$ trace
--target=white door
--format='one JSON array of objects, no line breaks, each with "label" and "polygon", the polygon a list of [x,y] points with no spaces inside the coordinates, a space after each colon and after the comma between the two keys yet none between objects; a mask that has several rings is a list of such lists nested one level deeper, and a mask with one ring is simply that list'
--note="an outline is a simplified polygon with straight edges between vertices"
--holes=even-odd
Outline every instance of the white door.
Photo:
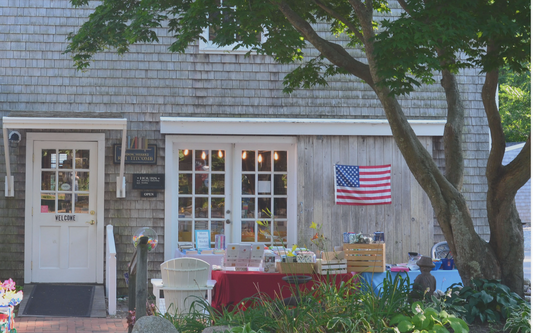
[{"label": "white door", "polygon": [[32,252],[32,282],[49,282],[92,283],[97,282],[96,262],[97,256],[97,223],[104,223],[97,220],[96,207],[96,197],[98,181],[98,165],[97,142],[47,141],[34,141],[33,181]]},{"label": "white door", "polygon": [[212,246],[215,241],[215,235],[220,234],[229,235],[231,216],[229,201],[231,184],[231,158],[227,155],[231,153],[231,144],[216,144],[177,144],[177,163],[176,167],[177,179],[177,196],[173,204],[177,206],[178,242],[196,242],[195,234],[196,230],[209,230]]},{"label": "white door", "polygon": [[287,145],[259,143],[236,144],[234,150],[235,179],[233,193],[233,208],[236,212],[234,216],[232,242],[259,242],[271,245],[287,245],[289,233],[296,227],[295,196],[295,167],[293,162],[294,158],[294,145]]}]

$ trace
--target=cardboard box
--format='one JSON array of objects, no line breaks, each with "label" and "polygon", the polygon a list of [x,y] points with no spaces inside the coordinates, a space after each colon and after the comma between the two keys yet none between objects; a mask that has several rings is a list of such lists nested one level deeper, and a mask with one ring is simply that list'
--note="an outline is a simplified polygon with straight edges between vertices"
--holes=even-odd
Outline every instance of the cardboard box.
[{"label": "cardboard box", "polygon": [[385,255],[385,243],[380,244],[343,244],[343,248],[348,266],[348,272],[385,272],[385,264],[386,260]]},{"label": "cardboard box", "polygon": [[278,272],[285,274],[312,274],[314,269],[313,267],[313,263],[292,263],[280,262],[276,262]]}]

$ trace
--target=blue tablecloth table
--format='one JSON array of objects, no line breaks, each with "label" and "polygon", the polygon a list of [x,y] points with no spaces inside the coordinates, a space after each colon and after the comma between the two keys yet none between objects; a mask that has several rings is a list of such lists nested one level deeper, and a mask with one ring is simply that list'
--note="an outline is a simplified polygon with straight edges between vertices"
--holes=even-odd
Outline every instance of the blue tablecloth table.
[{"label": "blue tablecloth table", "polygon": [[[458,272],[455,268],[454,270],[439,270],[431,271],[431,274],[435,277],[436,281],[436,286],[437,290],[446,291],[452,284],[457,283],[463,283]],[[363,285],[365,283],[371,282],[373,289],[376,294],[380,291],[383,281],[385,278],[387,273],[386,272],[382,273],[362,273],[360,274]],[[399,274],[404,278],[409,275],[410,283],[412,284],[416,278],[421,273],[418,269],[413,271],[405,272],[391,272],[393,281],[397,274]]]}]

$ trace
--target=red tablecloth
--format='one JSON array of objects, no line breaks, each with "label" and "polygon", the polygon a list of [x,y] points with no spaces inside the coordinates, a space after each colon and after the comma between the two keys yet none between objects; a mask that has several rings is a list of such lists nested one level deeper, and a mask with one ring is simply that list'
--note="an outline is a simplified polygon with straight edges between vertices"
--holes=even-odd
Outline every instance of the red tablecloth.
[{"label": "red tablecloth", "polygon": [[[292,287],[294,291],[294,285],[290,285],[281,279],[289,274],[274,273],[254,272],[212,271],[212,279],[217,281],[213,289],[212,306],[220,311],[224,307],[232,307],[239,304],[243,299],[254,296],[259,292],[264,293],[273,298],[278,297],[285,298],[293,295],[291,288]],[[316,281],[330,279],[329,281],[334,281],[337,286],[342,282],[346,282],[352,278],[353,274],[340,274],[327,276],[306,274],[297,274],[300,275],[308,275],[314,278],[305,284],[300,285],[301,290],[310,289]]]}]

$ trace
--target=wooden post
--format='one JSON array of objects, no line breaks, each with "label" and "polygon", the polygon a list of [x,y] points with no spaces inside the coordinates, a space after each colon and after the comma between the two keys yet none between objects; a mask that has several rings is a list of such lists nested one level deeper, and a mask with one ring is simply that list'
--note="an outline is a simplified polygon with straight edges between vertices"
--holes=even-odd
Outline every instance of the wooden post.
[{"label": "wooden post", "polygon": [[136,300],[135,304],[136,312],[136,320],[139,320],[141,317],[146,316],[147,288],[147,247],[148,237],[142,236],[137,247],[137,262],[136,287],[135,296]]}]

